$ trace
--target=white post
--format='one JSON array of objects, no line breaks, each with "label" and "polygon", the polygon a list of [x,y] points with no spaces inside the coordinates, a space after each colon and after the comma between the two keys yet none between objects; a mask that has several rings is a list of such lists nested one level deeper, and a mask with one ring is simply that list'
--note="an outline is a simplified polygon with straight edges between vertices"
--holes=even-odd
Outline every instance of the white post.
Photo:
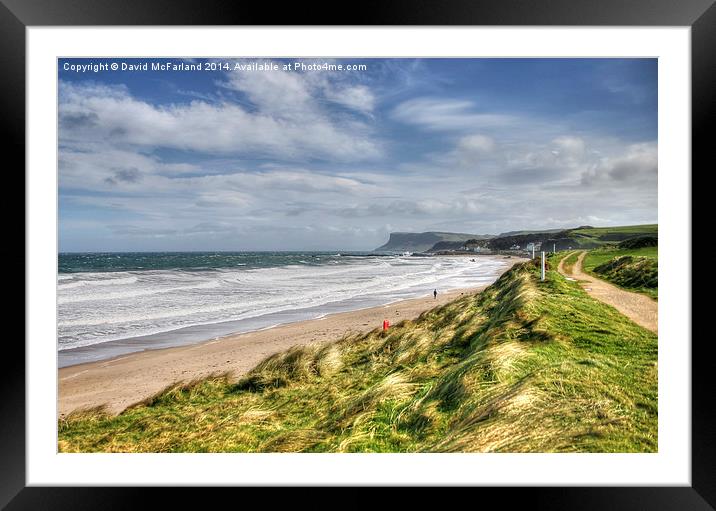
[{"label": "white post", "polygon": [[544,281],[545,279],[545,252],[543,251],[541,251],[541,279],[539,280]]},{"label": "white post", "polygon": [[557,253],[556,252],[556,243],[553,243],[553,254]]},{"label": "white post", "polygon": [[535,257],[535,245],[533,242],[532,251],[532,259],[536,258]]}]

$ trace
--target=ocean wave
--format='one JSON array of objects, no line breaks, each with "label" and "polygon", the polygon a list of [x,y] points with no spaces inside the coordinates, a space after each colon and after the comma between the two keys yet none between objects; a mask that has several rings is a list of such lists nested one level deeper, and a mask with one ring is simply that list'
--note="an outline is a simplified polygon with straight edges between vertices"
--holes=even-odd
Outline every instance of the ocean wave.
[{"label": "ocean wave", "polygon": [[98,302],[123,299],[144,297],[169,293],[186,292],[196,290],[217,288],[221,286],[220,280],[213,280],[211,281],[198,283],[194,285],[162,288],[163,287],[146,287],[148,288],[116,292],[105,292],[99,291],[82,294],[68,294],[61,291],[58,295],[57,304],[65,304],[85,302]]},{"label": "ocean wave", "polygon": [[[137,277],[131,276],[132,277],[109,278],[99,278],[95,280],[79,280],[71,283],[63,284],[58,284],[60,290],[64,290],[69,289],[87,286],[106,286],[129,285],[137,282]],[[59,279],[60,283],[69,279]],[[109,274],[100,274],[104,276]]]},{"label": "ocean wave", "polygon": [[276,320],[274,316],[295,310],[314,309],[322,315],[337,305],[348,310],[358,303],[388,303],[397,299],[424,295],[436,288],[442,291],[452,288],[469,287],[494,280],[497,271],[505,262],[483,258],[477,263],[464,258],[345,258],[339,261],[327,258],[319,263],[300,264],[308,259],[293,258],[294,263],[272,268],[224,268],[200,271],[176,270],[149,270],[142,272],[76,273],[68,278],[58,278],[58,333],[62,349],[172,331],[181,328],[266,317],[267,322]]}]

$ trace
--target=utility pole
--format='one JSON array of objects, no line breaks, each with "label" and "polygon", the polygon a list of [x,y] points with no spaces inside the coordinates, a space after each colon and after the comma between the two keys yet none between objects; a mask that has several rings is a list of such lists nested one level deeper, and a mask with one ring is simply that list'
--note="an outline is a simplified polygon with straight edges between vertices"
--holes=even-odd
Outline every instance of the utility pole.
[{"label": "utility pole", "polygon": [[544,281],[545,279],[545,252],[543,251],[541,251],[541,279],[539,280]]}]

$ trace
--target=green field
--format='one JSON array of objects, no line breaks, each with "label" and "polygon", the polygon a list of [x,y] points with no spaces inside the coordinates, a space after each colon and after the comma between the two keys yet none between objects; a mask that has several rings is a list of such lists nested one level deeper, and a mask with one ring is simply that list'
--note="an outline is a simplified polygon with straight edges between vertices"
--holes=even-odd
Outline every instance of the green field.
[{"label": "green field", "polygon": [[236,384],[222,376],[175,387],[113,417],[96,410],[72,415],[59,423],[59,447],[60,451],[165,452],[447,452],[476,451],[507,452],[655,452],[657,448],[657,337],[606,305],[589,297],[576,282],[568,282],[554,270],[553,258],[545,282],[539,282],[539,269],[533,262],[517,265],[479,296],[467,296],[392,327],[386,335],[378,330],[322,346],[297,347],[267,359]]},{"label": "green field", "polygon": [[632,237],[648,235],[658,235],[658,224],[646,224],[644,225],[595,228],[580,228],[571,230],[572,233],[604,242],[616,242]]},{"label": "green field", "polygon": [[637,249],[627,249],[609,248],[593,250],[588,252],[585,258],[583,266],[586,271],[593,271],[595,267],[603,264],[616,257],[626,256],[641,257],[645,257],[654,259],[658,259],[658,247],[645,247]]},{"label": "green field", "polygon": [[625,289],[642,293],[656,299],[658,298],[658,247],[645,247],[634,249],[623,249],[614,247],[589,251],[585,257],[583,265],[584,270],[598,277],[609,281]]},{"label": "green field", "polygon": [[[569,229],[562,232],[565,237],[558,242],[558,246],[563,250],[568,248],[576,250],[581,249],[592,249],[613,246],[624,240],[644,236],[658,236],[658,224],[648,224],[646,225],[610,227],[595,228],[597,227]],[[547,241],[546,248],[551,249],[550,241]]]}]

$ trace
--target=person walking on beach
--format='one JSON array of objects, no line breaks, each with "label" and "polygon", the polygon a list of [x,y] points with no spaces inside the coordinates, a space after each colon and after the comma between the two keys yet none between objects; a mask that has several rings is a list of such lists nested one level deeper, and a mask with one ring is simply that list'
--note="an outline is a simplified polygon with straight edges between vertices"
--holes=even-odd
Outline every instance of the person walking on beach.
[{"label": "person walking on beach", "polygon": [[438,298],[437,297],[437,290],[435,289],[433,293],[434,295],[434,299]]}]

